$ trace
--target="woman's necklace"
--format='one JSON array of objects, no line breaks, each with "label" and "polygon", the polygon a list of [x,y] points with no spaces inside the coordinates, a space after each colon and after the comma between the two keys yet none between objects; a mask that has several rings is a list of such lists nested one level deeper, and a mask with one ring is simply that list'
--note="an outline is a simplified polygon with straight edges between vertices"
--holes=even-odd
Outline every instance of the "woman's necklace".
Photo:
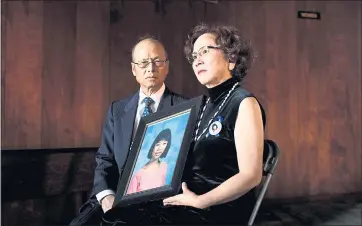
[{"label": "woman's necklace", "polygon": [[210,96],[207,100],[205,104],[201,113],[200,118],[197,124],[194,140],[194,141],[198,141],[201,137],[207,130],[211,123],[215,117],[220,111],[226,102],[226,101],[230,95],[233,90],[235,89],[238,84],[238,82],[233,85],[233,86],[229,91],[227,95],[224,98],[221,104],[218,109],[213,116],[209,121],[207,125],[200,135],[198,137],[197,135],[199,130],[200,124],[204,115],[208,102],[209,104],[210,98]]}]

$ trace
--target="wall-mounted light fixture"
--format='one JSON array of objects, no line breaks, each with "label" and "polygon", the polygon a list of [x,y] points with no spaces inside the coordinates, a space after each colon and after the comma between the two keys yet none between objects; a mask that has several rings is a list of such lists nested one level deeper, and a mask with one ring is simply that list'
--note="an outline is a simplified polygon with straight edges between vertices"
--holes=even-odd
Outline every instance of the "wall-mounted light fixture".
[{"label": "wall-mounted light fixture", "polygon": [[314,11],[298,11],[298,18],[303,19],[312,19],[319,20],[321,19],[321,15],[320,12]]}]

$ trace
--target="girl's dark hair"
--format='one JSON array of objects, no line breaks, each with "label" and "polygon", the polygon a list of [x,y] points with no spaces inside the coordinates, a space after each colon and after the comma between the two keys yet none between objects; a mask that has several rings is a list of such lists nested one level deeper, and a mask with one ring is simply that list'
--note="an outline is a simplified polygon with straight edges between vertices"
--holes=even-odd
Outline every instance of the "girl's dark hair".
[{"label": "girl's dark hair", "polygon": [[152,157],[153,150],[155,146],[159,141],[164,140],[168,142],[166,147],[164,151],[161,155],[160,158],[162,158],[166,157],[170,147],[171,143],[171,138],[172,138],[170,129],[165,129],[159,133],[151,146],[147,156],[150,160]]},{"label": "girl's dark hair", "polygon": [[201,23],[193,28],[189,33],[185,44],[184,51],[185,55],[189,62],[192,62],[192,54],[195,41],[203,34],[208,33],[215,35],[215,39],[216,43],[223,51],[227,60],[236,64],[234,69],[231,72],[232,76],[236,78],[240,81],[247,75],[247,71],[250,67],[253,59],[253,55],[251,47],[248,41],[243,38],[239,35],[239,31],[235,28],[231,26],[219,25],[216,24],[212,25]]}]

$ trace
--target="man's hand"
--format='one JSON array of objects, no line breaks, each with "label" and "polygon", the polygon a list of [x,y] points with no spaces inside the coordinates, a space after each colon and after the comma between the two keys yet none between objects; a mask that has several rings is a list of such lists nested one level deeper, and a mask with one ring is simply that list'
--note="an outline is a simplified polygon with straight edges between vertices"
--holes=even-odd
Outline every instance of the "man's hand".
[{"label": "man's hand", "polygon": [[114,201],[115,197],[114,195],[108,195],[102,199],[101,204],[102,208],[104,213],[111,209]]}]

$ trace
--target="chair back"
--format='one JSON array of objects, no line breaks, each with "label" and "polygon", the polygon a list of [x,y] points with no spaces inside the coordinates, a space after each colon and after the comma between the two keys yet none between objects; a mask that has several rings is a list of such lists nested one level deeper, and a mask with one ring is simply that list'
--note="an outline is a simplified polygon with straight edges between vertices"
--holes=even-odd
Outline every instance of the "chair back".
[{"label": "chair back", "polygon": [[278,146],[276,142],[272,140],[266,140],[264,141],[263,162],[263,175],[264,179],[262,181],[260,185],[260,192],[258,192],[257,196],[257,200],[252,213],[249,219],[248,225],[250,226],[253,225],[254,221],[267,189],[270,182],[271,178],[274,173],[276,166],[278,162],[280,151]]},{"label": "chair back", "polygon": [[280,151],[278,146],[275,141],[271,140],[265,140],[264,144],[263,163],[263,176],[267,176],[269,174],[273,174],[275,170],[278,160]]}]

